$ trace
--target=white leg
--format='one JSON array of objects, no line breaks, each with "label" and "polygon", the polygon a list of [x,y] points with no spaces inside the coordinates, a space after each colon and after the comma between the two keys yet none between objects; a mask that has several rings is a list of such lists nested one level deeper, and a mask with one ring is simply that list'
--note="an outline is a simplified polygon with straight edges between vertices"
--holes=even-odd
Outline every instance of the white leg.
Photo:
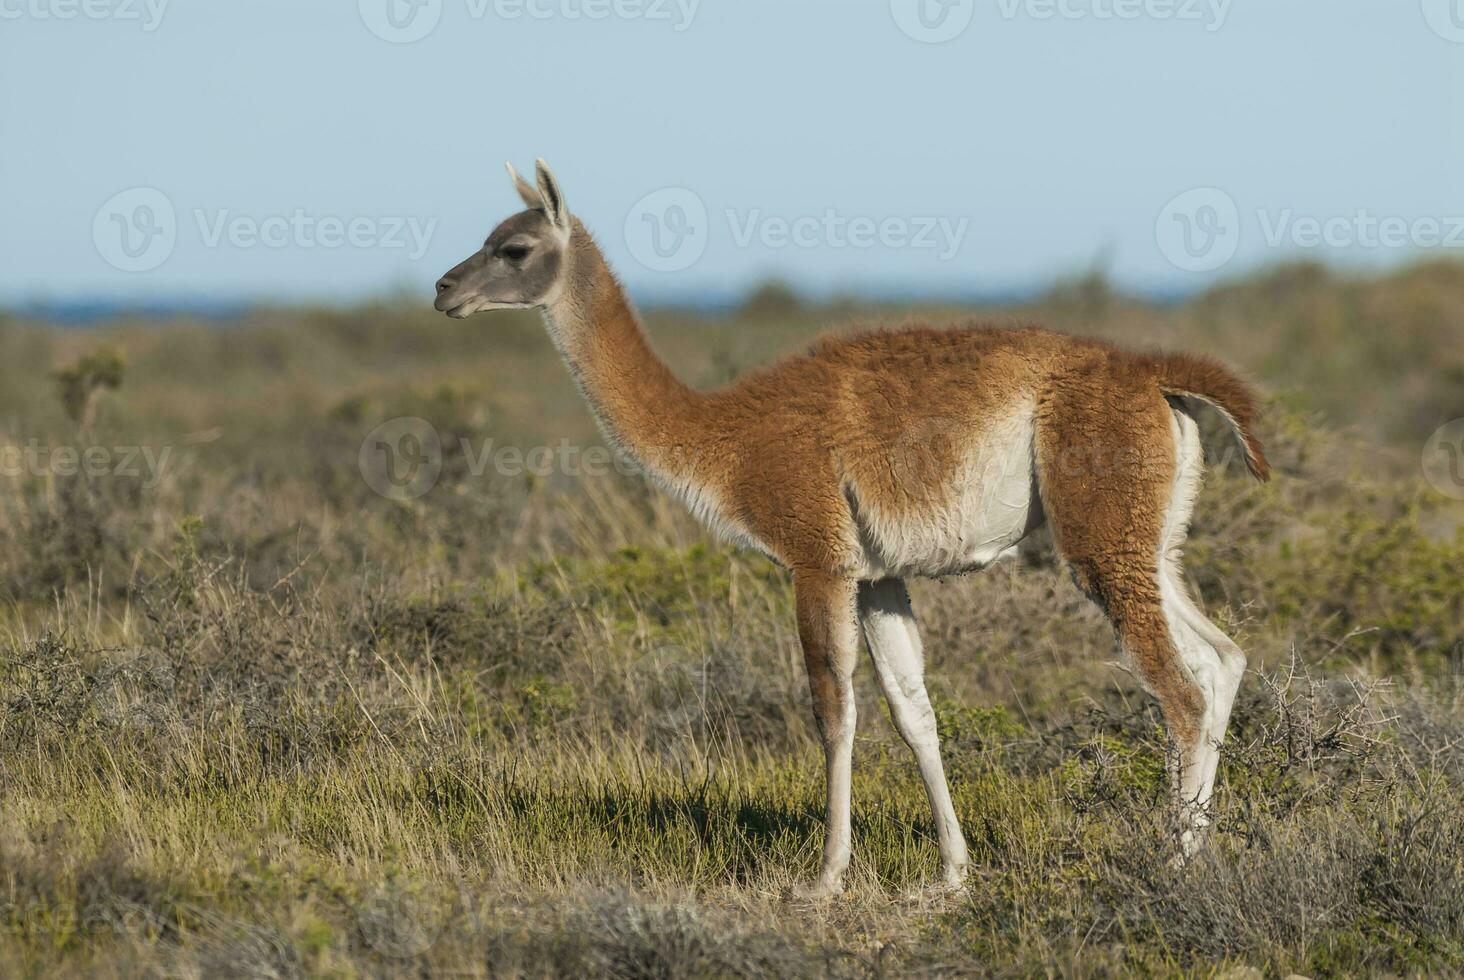
[{"label": "white leg", "polygon": [[798,624],[808,671],[815,719],[825,751],[827,808],[823,860],[817,886],[802,893],[807,897],[820,898],[843,891],[843,877],[851,858],[851,802],[852,754],[856,723],[856,711],[851,677],[857,654],[857,633],[853,613],[855,587],[853,582],[816,575],[794,573]]},{"label": "white leg", "polygon": [[1246,657],[1243,651],[1196,607],[1180,581],[1177,585],[1177,611],[1198,644],[1208,647],[1213,662],[1218,662],[1211,691],[1210,711],[1207,716],[1207,733],[1209,742],[1213,749],[1211,762],[1203,778],[1203,797],[1207,805],[1213,792],[1216,766],[1219,758],[1219,748],[1227,729],[1231,710],[1246,668]]},{"label": "white leg", "polygon": [[1189,596],[1181,568],[1181,551],[1201,479],[1203,455],[1196,423],[1187,412],[1176,410],[1172,415],[1177,464],[1165,525],[1158,580],[1164,616],[1174,645],[1203,694],[1206,704],[1197,744],[1184,751],[1175,789],[1182,814],[1181,845],[1186,857],[1198,849],[1198,835],[1209,824],[1209,810],[1222,742],[1233,702],[1245,669],[1245,657],[1241,649],[1200,612]]},{"label": "white leg", "polygon": [[925,686],[923,654],[918,629],[903,582],[893,579],[859,585],[859,609],[862,626],[894,723],[915,756],[934,816],[945,882],[956,888],[963,882],[967,867],[967,847],[954,810],[942,763],[935,718]]},{"label": "white leg", "polygon": [[1161,586],[1165,616],[1176,646],[1205,696],[1206,706],[1199,743],[1180,776],[1178,793],[1190,825],[1182,831],[1181,843],[1187,857],[1198,848],[1198,835],[1210,822],[1209,811],[1220,753],[1232,706],[1245,670],[1245,656],[1236,644],[1203,615],[1190,599],[1177,564],[1167,560],[1162,563]]}]

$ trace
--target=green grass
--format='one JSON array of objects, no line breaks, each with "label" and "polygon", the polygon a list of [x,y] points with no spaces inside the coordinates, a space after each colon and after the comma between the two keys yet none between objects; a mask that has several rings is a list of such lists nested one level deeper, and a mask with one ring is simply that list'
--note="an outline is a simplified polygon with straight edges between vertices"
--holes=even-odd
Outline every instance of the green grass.
[{"label": "green grass", "polygon": [[[1418,479],[1417,453],[1431,428],[1455,416],[1464,274],[1436,264],[1365,282],[1287,268],[1166,310],[1131,303],[1091,283],[1059,289],[1031,309],[994,311],[1135,341],[1232,353],[1273,386],[1267,438],[1280,477],[1262,488],[1222,461],[1210,468],[1186,562],[1208,611],[1253,657],[1224,757],[1211,847],[1184,869],[1172,866],[1163,731],[1157,711],[1121,668],[1108,626],[1071,585],[1042,535],[981,576],[914,585],[948,769],[974,867],[966,895],[935,895],[936,847],[925,794],[866,671],[856,677],[855,856],[846,896],[813,906],[790,895],[817,868],[822,834],[822,771],[784,574],[766,561],[713,544],[672,502],[629,478],[473,474],[457,439],[523,447],[600,441],[536,325],[510,317],[459,324],[392,307],[271,313],[224,332],[187,325],[115,325],[95,335],[0,323],[0,407],[10,445],[173,448],[181,461],[150,486],[134,475],[6,471],[0,486],[0,976],[1128,976],[1445,975],[1464,971],[1464,713],[1461,507]],[[682,374],[708,384],[855,316],[901,319],[909,312],[806,308],[771,292],[724,320],[657,314],[651,326]],[[448,446],[438,486],[409,503],[376,497],[356,469],[361,440],[378,422],[405,413],[431,420]]]}]

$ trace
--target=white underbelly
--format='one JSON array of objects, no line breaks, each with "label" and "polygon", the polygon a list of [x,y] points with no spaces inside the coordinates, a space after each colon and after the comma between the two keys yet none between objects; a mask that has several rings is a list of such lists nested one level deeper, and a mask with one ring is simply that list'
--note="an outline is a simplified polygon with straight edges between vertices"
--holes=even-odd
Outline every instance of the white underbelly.
[{"label": "white underbelly", "polygon": [[1042,520],[1034,472],[1032,412],[1027,408],[1005,420],[965,436],[956,456],[954,470],[936,487],[922,487],[908,498],[922,500],[921,506],[880,505],[859,498],[855,487],[856,518],[865,567],[861,577],[952,575],[983,568],[1010,550]]}]

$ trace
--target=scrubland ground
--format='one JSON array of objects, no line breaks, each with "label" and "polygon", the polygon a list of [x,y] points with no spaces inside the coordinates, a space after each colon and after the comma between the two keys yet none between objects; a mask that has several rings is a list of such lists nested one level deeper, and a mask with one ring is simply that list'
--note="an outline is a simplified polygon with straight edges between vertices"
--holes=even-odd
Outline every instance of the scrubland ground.
[{"label": "scrubland ground", "polygon": [[[1272,396],[1265,434],[1279,475],[1264,488],[1249,482],[1218,431],[1186,565],[1207,612],[1252,655],[1223,760],[1211,846],[1188,867],[1172,865],[1163,734],[1157,710],[1120,667],[1108,627],[1070,583],[1040,532],[1018,558],[977,576],[915,586],[951,781],[974,861],[969,893],[945,899],[921,889],[937,872],[933,827],[914,767],[861,669],[854,815],[856,856],[846,897],[815,906],[788,897],[817,868],[823,779],[783,572],[709,540],[666,498],[582,452],[602,442],[533,318],[507,315],[455,323],[405,304],[260,313],[232,326],[120,323],[86,333],[0,320],[0,976],[998,976],[1443,975],[1464,973],[1464,505],[1419,476],[1428,434],[1464,412],[1464,266],[1428,265],[1373,280],[1339,279],[1313,267],[1288,267],[1164,309],[1126,301],[1097,280],[1073,281],[1026,308],[978,311],[1133,343],[1212,352],[1253,374]],[[650,329],[682,376],[705,386],[851,322],[967,318],[973,311],[803,307],[768,289],[725,318],[657,313]],[[429,493],[399,501],[373,492],[360,466],[367,433],[400,415],[427,419],[442,439],[441,474]]]}]

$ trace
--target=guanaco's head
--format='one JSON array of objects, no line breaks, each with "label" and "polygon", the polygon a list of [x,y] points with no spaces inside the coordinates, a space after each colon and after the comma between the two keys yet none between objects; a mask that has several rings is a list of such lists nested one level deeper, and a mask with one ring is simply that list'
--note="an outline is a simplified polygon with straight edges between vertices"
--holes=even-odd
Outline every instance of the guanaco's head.
[{"label": "guanaco's head", "polygon": [[536,161],[536,186],[528,184],[509,163],[507,168],[515,187],[527,208],[503,221],[489,235],[483,247],[446,273],[436,284],[435,309],[457,319],[485,310],[530,308],[547,305],[559,296],[573,224],[555,177],[542,159]]}]

